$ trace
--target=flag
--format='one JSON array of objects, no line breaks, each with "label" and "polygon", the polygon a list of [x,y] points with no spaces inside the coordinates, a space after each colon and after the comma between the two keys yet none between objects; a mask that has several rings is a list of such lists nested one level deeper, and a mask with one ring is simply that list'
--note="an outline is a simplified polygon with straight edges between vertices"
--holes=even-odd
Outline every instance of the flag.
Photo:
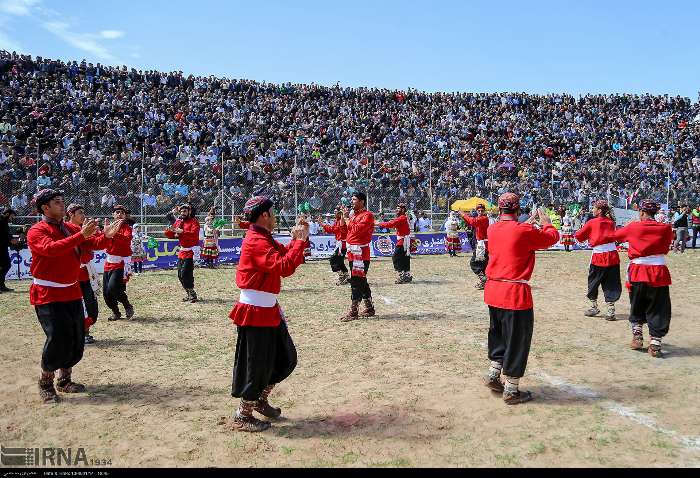
[{"label": "flag", "polygon": [[213,221],[212,226],[213,228],[218,229],[224,226],[229,225],[230,225],[232,221],[221,218],[218,218]]},{"label": "flag", "polygon": [[636,190],[626,198],[626,203],[628,209],[633,202],[633,201],[638,194],[639,190],[639,188],[636,189],[638,190]]}]

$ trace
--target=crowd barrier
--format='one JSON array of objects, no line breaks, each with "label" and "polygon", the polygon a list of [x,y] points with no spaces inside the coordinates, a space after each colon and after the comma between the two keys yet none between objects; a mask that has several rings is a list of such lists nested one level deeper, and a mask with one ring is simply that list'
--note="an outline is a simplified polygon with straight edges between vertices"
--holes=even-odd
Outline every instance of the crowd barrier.
[{"label": "crowd barrier", "polygon": [[[156,248],[149,247],[145,242],[144,247],[147,255],[143,265],[144,270],[167,269],[176,267],[177,263],[178,240],[159,240]],[[411,237],[415,248],[413,255],[433,255],[446,254],[445,241],[446,233],[416,233]],[[19,251],[10,250],[11,268],[5,279],[9,280],[26,279],[31,278],[30,268],[31,262],[31,255],[28,249],[23,249]],[[239,260],[243,238],[225,238],[219,240],[220,254],[218,262],[222,264],[235,264]],[[332,255],[336,245],[334,236],[320,235],[310,237],[312,259],[324,259]],[[396,242],[396,236],[391,234],[375,234],[372,239],[371,246],[371,257],[388,257],[393,254]],[[93,261],[97,271],[102,274],[106,254],[104,251],[96,251]],[[466,232],[460,232],[459,236],[462,244],[462,252],[472,252]],[[574,243],[573,250],[590,249],[587,243]],[[286,244],[291,240],[290,236],[274,236],[279,242]],[[195,261],[199,261],[200,247],[194,247]],[[549,250],[563,250],[564,246],[559,242]]]}]

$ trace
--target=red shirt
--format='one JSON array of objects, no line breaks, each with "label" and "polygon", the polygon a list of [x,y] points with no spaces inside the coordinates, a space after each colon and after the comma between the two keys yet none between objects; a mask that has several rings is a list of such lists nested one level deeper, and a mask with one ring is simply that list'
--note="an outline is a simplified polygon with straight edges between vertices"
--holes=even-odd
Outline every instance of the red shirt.
[{"label": "red shirt", "polygon": [[487,231],[489,227],[489,218],[485,215],[473,217],[464,213],[460,213],[465,222],[475,230],[475,235],[477,240],[482,240],[487,239]]},{"label": "red shirt", "polygon": [[324,232],[329,233],[334,233],[335,235],[336,242],[341,241],[342,243],[342,249],[345,249],[345,244],[347,236],[347,225],[341,220],[336,220],[333,225],[322,225]]},{"label": "red shirt", "polygon": [[[240,259],[236,274],[236,284],[239,289],[251,289],[275,294],[279,294],[281,287],[281,279],[292,275],[298,266],[304,262],[305,241],[291,240],[288,248],[273,239],[272,234],[265,229],[252,224],[249,228],[243,241]],[[261,307],[237,302],[229,316],[235,324],[240,326],[277,327],[281,319],[281,312],[278,303],[273,307]]]},{"label": "red shirt", "polygon": [[90,280],[88,272],[86,267],[82,267],[82,265],[90,263],[94,256],[93,252],[97,250],[103,250],[111,243],[112,239],[108,239],[101,233],[97,233],[80,245],[80,261],[81,265],[79,275],[79,281],[84,282]]},{"label": "red shirt", "polygon": [[[180,248],[191,248],[199,245],[199,239],[200,225],[197,219],[193,217],[189,217],[183,220],[179,218],[172,227],[183,229],[183,233],[177,234],[169,230],[164,231],[165,236],[171,239],[178,237]],[[194,254],[192,250],[178,250],[178,258],[183,259],[193,258]]]},{"label": "red shirt", "polygon": [[[408,219],[405,214],[387,222],[382,222],[378,224],[379,227],[388,228],[395,228],[397,231],[397,236],[405,236],[409,235],[411,231],[410,230]],[[397,246],[404,246],[404,241],[403,237],[397,240]]]},{"label": "red shirt", "polygon": [[[613,233],[610,237],[619,242],[628,242],[628,255],[630,260],[651,255],[666,255],[669,251],[669,244],[673,239],[673,232],[670,225],[651,220],[633,222]],[[668,267],[664,265],[645,265],[630,263],[628,271],[628,282],[641,282],[646,283],[653,287],[659,287],[671,285],[672,281]]]},{"label": "red shirt", "polygon": [[556,243],[559,239],[559,234],[555,227],[550,224],[544,225],[541,230],[527,223],[519,223],[514,220],[502,220],[488,227],[488,237],[487,248],[489,255],[489,261],[485,272],[488,279],[485,286],[484,295],[484,300],[487,305],[500,308],[514,310],[525,310],[533,308],[533,304],[530,286],[524,283],[503,282],[496,279],[503,279],[514,281],[529,281],[535,265],[535,251],[539,249],[545,249]]},{"label": "red shirt", "polygon": [[[348,230],[347,241],[347,245],[356,245],[363,246],[371,243],[375,225],[374,215],[369,210],[363,210],[347,220],[347,226]],[[363,247],[362,252],[362,260],[370,260],[370,247]]]},{"label": "red shirt", "polygon": [[[580,242],[587,241],[591,247],[614,242],[608,240],[609,236],[615,231],[616,226],[614,221],[606,217],[600,216],[590,220],[580,229],[574,235],[576,240]],[[595,253],[592,254],[591,263],[593,265],[603,267],[618,265],[620,262],[618,251],[614,251]]]},{"label": "red shirt", "polygon": [[[110,244],[106,248],[106,254],[124,257],[130,257],[132,254],[131,244],[133,232],[132,230],[132,226],[123,222],[118,231],[113,238]],[[110,271],[124,268],[124,264],[122,260],[118,263],[105,262],[104,267],[104,271]]]},{"label": "red shirt", "polygon": [[32,283],[29,290],[31,305],[42,305],[54,302],[67,302],[82,299],[82,292],[79,284],[80,262],[80,256],[77,249],[85,240],[80,227],[69,223],[63,223],[71,235],[67,238],[57,224],[51,224],[42,220],[31,227],[27,234],[27,243],[32,255],[30,271],[34,278],[63,284],[73,284],[67,287],[52,287],[37,285]]}]

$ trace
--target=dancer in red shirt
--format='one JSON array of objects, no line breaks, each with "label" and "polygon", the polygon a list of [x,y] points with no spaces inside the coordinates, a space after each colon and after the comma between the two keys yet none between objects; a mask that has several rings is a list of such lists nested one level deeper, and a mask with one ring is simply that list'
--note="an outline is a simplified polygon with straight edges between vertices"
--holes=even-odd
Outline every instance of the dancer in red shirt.
[{"label": "dancer in red shirt", "polygon": [[631,349],[643,349],[643,334],[642,327],[644,323],[648,323],[650,338],[648,353],[653,357],[661,357],[661,340],[668,333],[671,319],[671,304],[669,288],[672,282],[665,256],[670,252],[668,246],[673,237],[671,225],[657,222],[654,217],[660,208],[659,203],[649,200],[642,200],[639,205],[639,221],[633,222],[609,235],[608,241],[628,242],[628,254],[630,261],[627,277],[631,307],[630,320],[633,335]]},{"label": "dancer in red shirt", "polygon": [[199,240],[200,224],[196,218],[194,208],[188,203],[184,203],[179,206],[178,210],[180,217],[173,225],[167,227],[164,231],[165,236],[171,239],[175,238],[179,239],[178,261],[178,278],[187,295],[181,301],[195,303],[199,300],[194,289],[194,263],[193,259],[194,255],[192,248],[199,244]]},{"label": "dancer in red shirt", "polygon": [[112,316],[107,321],[114,321],[123,319],[118,304],[121,303],[124,307],[127,319],[131,319],[134,315],[134,309],[126,293],[126,287],[131,275],[131,262],[132,250],[131,246],[134,220],[129,217],[129,210],[124,206],[116,204],[113,208],[113,217],[115,221],[121,221],[121,226],[106,249],[107,257],[104,265],[103,282],[103,299],[112,312]]},{"label": "dancer in red shirt", "polygon": [[395,282],[397,284],[410,283],[413,278],[410,271],[410,267],[411,253],[410,249],[411,241],[411,233],[408,220],[406,213],[407,209],[405,204],[398,204],[396,212],[396,218],[390,221],[378,223],[377,226],[384,228],[396,228],[397,242],[392,258],[393,265],[398,276]]},{"label": "dancer in red shirt", "polygon": [[472,258],[470,262],[470,267],[479,279],[475,287],[483,291],[487,278],[485,271],[488,265],[489,258],[487,244],[487,230],[489,226],[489,221],[486,212],[485,204],[478,204],[476,207],[477,216],[473,217],[465,213],[460,213],[467,225],[473,228],[476,240],[476,247],[473,252]]},{"label": "dancer in red shirt", "polygon": [[[62,193],[56,190],[46,189],[38,192],[34,199],[36,209],[42,216],[42,220],[34,224],[28,231],[27,242],[32,258],[30,269],[33,279],[29,292],[30,299],[46,337],[41,360],[41,375],[38,383],[40,396],[44,403],[59,402],[56,390],[64,393],[79,393],[85,391],[85,386],[72,381],[72,368],[82,359],[85,343],[84,312],[81,289],[79,283],[81,258],[80,246],[93,237],[97,229],[97,222],[93,220],[86,221],[82,227],[64,222],[65,206]],[[57,383],[54,389],[54,374],[58,371]]]},{"label": "dancer in red shirt", "polygon": [[336,246],[330,260],[331,270],[338,273],[339,278],[335,285],[343,285],[349,283],[349,275],[347,266],[345,264],[345,258],[347,251],[346,245],[347,233],[347,227],[343,219],[343,211],[336,207],[335,214],[335,223],[332,225],[323,225],[324,232],[335,234]]},{"label": "dancer in red shirt", "polygon": [[612,211],[606,200],[600,200],[595,202],[592,208],[592,212],[595,217],[587,222],[584,226],[575,233],[576,240],[580,242],[587,241],[593,250],[589,268],[587,297],[591,302],[591,308],[584,313],[585,316],[592,317],[600,313],[597,302],[599,285],[602,289],[607,307],[605,319],[609,321],[615,321],[615,303],[621,296],[620,261],[615,242],[606,238],[615,231],[616,225]]},{"label": "dancer in red shirt", "polygon": [[244,211],[250,224],[243,242],[240,259],[236,274],[236,284],[240,290],[240,297],[230,314],[238,332],[233,373],[232,396],[242,399],[232,424],[235,429],[250,432],[258,432],[269,428],[270,423],[253,417],[253,410],[268,418],[278,418],[281,414],[281,409],[270,406],[268,397],[274,386],[289,376],[297,365],[296,349],[288,331],[285,318],[277,299],[281,289],[281,279],[292,275],[298,266],[304,262],[304,248],[309,235],[308,226],[298,224],[291,230],[292,240],[287,247],[274,240],[272,235],[276,222],[272,201],[265,196],[255,196],[246,203]]},{"label": "dancer in red shirt", "polygon": [[[518,223],[519,197],[513,193],[505,193],[499,197],[500,220],[488,228],[488,249],[490,258],[486,273],[488,280],[485,285],[484,300],[489,307],[490,325],[488,336],[488,356],[491,362],[486,384],[491,390],[501,393],[506,404],[517,404],[532,400],[532,392],[519,390],[519,380],[524,375],[529,354],[534,324],[533,302],[529,283],[535,264],[535,251],[549,247],[558,241],[559,234],[544,211],[538,210],[540,229],[534,227],[535,217],[531,217],[526,223]],[[500,381],[503,373],[505,383]]]},{"label": "dancer in red shirt", "polygon": [[[351,309],[339,319],[344,322],[355,320],[361,317],[370,317],[375,315],[375,309],[366,275],[370,264],[370,248],[375,225],[374,215],[369,211],[365,209],[366,195],[362,192],[356,192],[351,196],[352,214],[345,208],[343,219],[348,229],[347,243],[348,259],[351,265]],[[364,308],[362,312],[358,312],[360,301],[364,301]]]},{"label": "dancer in red shirt", "polygon": [[[91,261],[94,256],[94,251],[104,249],[111,244],[111,239],[121,227],[121,221],[116,221],[105,225],[104,233],[97,231],[94,236],[80,245],[80,267],[79,282],[83,297],[83,302],[85,309],[85,344],[92,344],[96,341],[90,333],[90,328],[97,322],[99,311],[97,297],[95,293],[99,287],[99,277]],[[78,227],[82,227],[86,220],[86,214],[82,205],[74,203],[67,206],[67,222]]]}]

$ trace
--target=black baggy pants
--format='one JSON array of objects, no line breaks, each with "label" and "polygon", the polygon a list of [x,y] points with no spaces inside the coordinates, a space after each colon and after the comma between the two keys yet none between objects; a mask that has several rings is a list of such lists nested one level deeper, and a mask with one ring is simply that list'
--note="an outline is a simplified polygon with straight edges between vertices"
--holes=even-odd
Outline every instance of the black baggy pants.
[{"label": "black baggy pants", "polygon": [[188,258],[184,259],[180,258],[178,261],[178,278],[181,284],[184,289],[194,289],[194,263],[193,258]]},{"label": "black baggy pants", "polygon": [[103,275],[103,297],[107,306],[112,310],[118,310],[118,302],[125,306],[130,303],[129,302],[126,292],[126,283],[124,283],[124,269],[117,269],[109,271],[105,271]]},{"label": "black baggy pants", "polygon": [[339,250],[341,251],[336,250],[330,258],[329,260],[330,262],[332,272],[343,272],[347,273],[348,269],[345,263],[346,249]]},{"label": "black baggy pants", "polygon": [[620,264],[607,267],[597,266],[592,264],[589,266],[588,285],[588,290],[587,297],[591,300],[597,300],[598,296],[598,289],[601,285],[606,302],[615,302],[619,300],[622,290],[622,286],[620,276]]},{"label": "black baggy pants", "polygon": [[490,324],[488,336],[488,356],[490,360],[503,364],[502,373],[507,376],[519,378],[523,376],[526,368],[532,339],[534,323],[534,316],[533,309],[521,310],[510,310],[489,306]]},{"label": "black baggy pants", "polygon": [[42,371],[51,372],[61,369],[67,369],[76,365],[82,358],[84,350],[85,333],[84,326],[84,312],[82,300],[76,300],[68,302],[57,302],[34,306],[40,324],[46,336],[46,340],[43,349],[41,361]]},{"label": "black baggy pants", "polygon": [[410,272],[410,265],[411,257],[406,252],[404,246],[397,246],[394,251],[392,256],[392,260],[395,271],[400,272]]},{"label": "black baggy pants", "polygon": [[353,301],[357,300],[358,301],[364,299],[371,299],[371,292],[366,275],[369,268],[370,260],[364,261],[364,269],[365,275],[364,277],[356,276],[352,275],[350,279],[351,289],[351,298]]},{"label": "black baggy pants", "polygon": [[669,286],[657,287],[653,287],[645,283],[637,282],[631,282],[630,299],[631,308],[629,320],[632,324],[642,324],[647,323],[651,337],[662,338],[668,333],[671,319],[671,303],[669,290]]},{"label": "black baggy pants", "polygon": [[237,327],[238,334],[233,369],[232,396],[250,401],[258,400],[263,391],[267,386],[277,384],[289,376],[297,365],[297,352],[284,320],[276,327],[263,327],[241,326]]},{"label": "black baggy pants", "polygon": [[85,311],[92,324],[93,324],[97,321],[98,317],[99,308],[98,307],[98,302],[91,284],[89,280],[80,282],[80,286],[83,294],[83,302],[85,307]]},{"label": "black baggy pants", "polygon": [[4,248],[0,248],[0,286],[5,285],[5,279],[7,274],[11,268],[11,261],[9,251],[6,247]]}]

